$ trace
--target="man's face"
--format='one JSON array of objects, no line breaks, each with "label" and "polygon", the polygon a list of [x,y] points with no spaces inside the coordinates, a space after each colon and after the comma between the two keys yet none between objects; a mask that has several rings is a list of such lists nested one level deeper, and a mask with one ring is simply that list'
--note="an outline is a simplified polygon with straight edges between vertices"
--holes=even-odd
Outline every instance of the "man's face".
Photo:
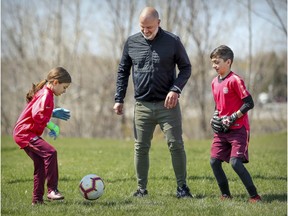
[{"label": "man's face", "polygon": [[140,25],[141,31],[146,40],[153,40],[155,37],[158,31],[159,26],[160,22],[160,20],[159,19],[147,18],[149,19],[140,18]]}]

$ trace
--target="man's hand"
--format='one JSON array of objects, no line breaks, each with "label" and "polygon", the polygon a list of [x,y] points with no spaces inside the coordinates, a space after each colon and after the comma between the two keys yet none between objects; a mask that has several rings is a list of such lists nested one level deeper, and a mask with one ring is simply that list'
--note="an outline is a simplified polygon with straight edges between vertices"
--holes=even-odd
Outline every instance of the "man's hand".
[{"label": "man's hand", "polygon": [[178,101],[178,97],[179,97],[178,93],[171,91],[167,94],[164,104],[164,107],[168,108],[166,109],[171,109],[175,107],[177,105]]},{"label": "man's hand", "polygon": [[224,116],[222,119],[222,123],[224,130],[224,132],[227,132],[229,129],[238,118],[236,111],[235,113],[234,113],[230,116]]},{"label": "man's hand", "polygon": [[224,130],[222,122],[222,118],[219,117],[219,111],[217,110],[216,109],[211,120],[210,121],[211,126],[215,134],[216,133],[223,132]]},{"label": "man's hand", "polygon": [[114,112],[118,115],[122,115],[123,113],[123,105],[124,107],[123,103],[115,103],[113,108]]},{"label": "man's hand", "polygon": [[60,119],[65,120],[67,121],[70,117],[70,110],[69,110],[62,108],[57,108],[53,110],[52,117],[54,117]]}]

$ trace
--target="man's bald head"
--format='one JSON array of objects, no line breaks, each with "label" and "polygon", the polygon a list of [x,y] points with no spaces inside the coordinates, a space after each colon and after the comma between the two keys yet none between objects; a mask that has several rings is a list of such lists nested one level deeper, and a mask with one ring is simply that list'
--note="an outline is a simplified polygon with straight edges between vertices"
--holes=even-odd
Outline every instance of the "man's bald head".
[{"label": "man's bald head", "polygon": [[159,15],[156,9],[152,7],[147,7],[142,10],[142,11],[139,18],[139,21],[142,34],[146,40],[153,40],[157,34],[159,27],[160,22]]},{"label": "man's bald head", "polygon": [[156,9],[152,7],[145,7],[142,11],[140,15],[140,20],[144,21],[146,20],[153,19],[157,19],[157,20],[159,19],[159,15]]}]

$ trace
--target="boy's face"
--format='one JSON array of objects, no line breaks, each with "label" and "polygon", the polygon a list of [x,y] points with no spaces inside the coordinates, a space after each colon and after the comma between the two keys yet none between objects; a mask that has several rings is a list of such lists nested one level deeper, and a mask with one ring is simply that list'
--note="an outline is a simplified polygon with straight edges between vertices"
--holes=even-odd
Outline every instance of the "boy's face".
[{"label": "boy's face", "polygon": [[212,61],[212,66],[220,76],[223,76],[229,73],[230,72],[231,60],[232,59],[227,59],[225,62],[224,59],[218,57],[214,57],[210,60]]}]

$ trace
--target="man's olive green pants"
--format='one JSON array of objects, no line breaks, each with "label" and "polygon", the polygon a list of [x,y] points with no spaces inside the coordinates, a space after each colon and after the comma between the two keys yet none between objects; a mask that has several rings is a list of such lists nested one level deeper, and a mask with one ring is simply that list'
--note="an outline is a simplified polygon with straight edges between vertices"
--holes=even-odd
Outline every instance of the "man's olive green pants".
[{"label": "man's olive green pants", "polygon": [[172,109],[168,109],[164,107],[164,101],[158,102],[150,102],[136,101],[135,105],[134,116],[134,126],[135,148],[134,160],[138,183],[138,188],[146,189],[148,181],[149,161],[149,152],[154,131],[158,124],[165,135],[169,150],[171,155],[173,167],[177,182],[177,186],[182,187],[186,182],[186,154],[184,149],[184,145],[182,137],[182,127],[181,112],[179,102],[178,102],[176,107]]}]

